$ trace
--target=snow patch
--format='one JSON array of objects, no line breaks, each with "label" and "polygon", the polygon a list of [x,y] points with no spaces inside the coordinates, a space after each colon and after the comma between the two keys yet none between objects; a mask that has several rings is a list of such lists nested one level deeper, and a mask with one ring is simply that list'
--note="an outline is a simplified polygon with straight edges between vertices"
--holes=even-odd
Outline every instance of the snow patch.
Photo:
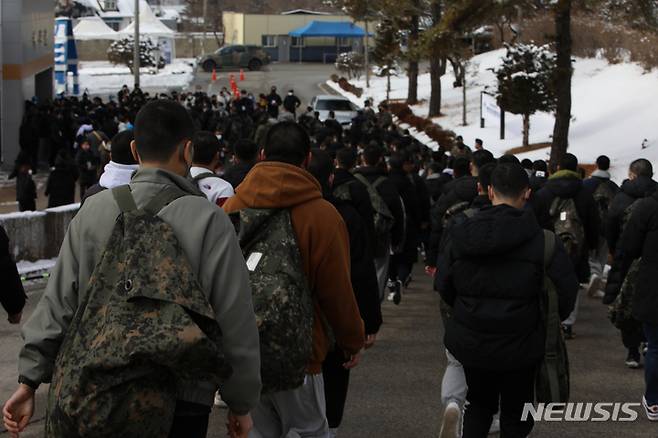
[{"label": "snow patch", "polygon": [[46,271],[51,270],[55,265],[57,260],[58,259],[55,258],[51,259],[39,260],[34,262],[26,261],[20,261],[16,263],[18,271],[21,276],[35,272],[42,271]]}]

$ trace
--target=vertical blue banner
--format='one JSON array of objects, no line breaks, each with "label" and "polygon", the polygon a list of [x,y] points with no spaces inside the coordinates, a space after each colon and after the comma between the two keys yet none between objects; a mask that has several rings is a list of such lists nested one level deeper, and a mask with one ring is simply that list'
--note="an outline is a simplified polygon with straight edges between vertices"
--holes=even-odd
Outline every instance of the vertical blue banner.
[{"label": "vertical blue banner", "polygon": [[[78,59],[77,50],[73,34],[73,29],[72,20],[67,17],[58,17],[55,21],[54,44],[54,57],[56,94],[68,94],[79,95],[78,74]],[[72,87],[69,88],[68,79],[69,72],[73,79]]]}]

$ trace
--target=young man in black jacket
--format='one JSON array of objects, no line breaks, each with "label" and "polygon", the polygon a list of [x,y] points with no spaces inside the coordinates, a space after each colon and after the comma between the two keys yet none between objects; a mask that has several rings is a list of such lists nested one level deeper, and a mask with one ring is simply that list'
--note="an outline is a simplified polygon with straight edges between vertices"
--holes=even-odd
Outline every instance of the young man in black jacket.
[{"label": "young man in black jacket", "polygon": [[[584,234],[583,241],[577,242],[579,248],[572,247],[571,258],[576,270],[580,283],[588,283],[590,279],[589,258],[589,252],[598,248],[600,233],[600,221],[599,212],[592,194],[583,184],[582,178],[578,172],[578,159],[572,154],[566,154],[558,166],[558,171],[549,178],[545,186],[533,197],[533,207],[541,228],[554,231],[558,221],[568,220],[573,223],[580,222]],[[572,327],[577,320],[578,306],[577,300],[573,313],[562,322],[566,339],[574,338]],[[568,212],[557,209],[560,201],[573,200],[578,219],[570,218]]]},{"label": "young man in black jacket", "polygon": [[247,139],[241,139],[234,144],[234,152],[233,165],[226,170],[222,178],[231,184],[234,190],[241,183],[249,172],[257,162],[258,152],[258,145],[252,141]]},{"label": "young man in black jacket", "polygon": [[[382,321],[378,285],[373,256],[365,229],[366,225],[353,202],[336,199],[332,194],[332,186],[335,179],[332,160],[327,152],[314,148],[308,170],[321,184],[323,191],[323,197],[335,207],[347,226],[350,243],[351,281],[367,337],[365,348],[369,348],[373,346]],[[348,390],[350,371],[343,366],[347,359],[344,353],[336,347],[327,356],[323,364],[323,376],[325,385],[326,412],[331,435],[334,437],[341,423]]]},{"label": "young man in black jacket", "polygon": [[473,216],[451,226],[445,250],[439,257],[435,286],[446,303],[452,307],[451,316],[446,323],[445,346],[463,366],[468,387],[467,399],[470,404],[464,416],[463,438],[486,437],[500,401],[501,436],[526,437],[532,428],[532,420],[521,421],[521,413],[525,403],[532,403],[536,368],[544,355],[546,328],[540,316],[539,301],[543,293],[543,270],[555,284],[559,298],[559,313],[561,318],[566,318],[573,308],[578,288],[578,281],[565,249],[557,237],[554,255],[550,263],[544,260],[544,233],[531,210],[524,209],[529,193],[529,181],[526,171],[518,164],[501,164],[494,169],[489,194],[493,205],[481,210]]},{"label": "young man in black jacket", "polygon": [[632,313],[634,318],[642,323],[648,346],[647,353],[645,357],[645,376],[646,390],[642,400],[648,420],[658,421],[658,293],[655,286],[658,281],[658,192],[651,196],[639,201],[633,212],[622,238],[621,249],[624,254],[623,272],[627,273],[633,260],[641,257],[632,305]]}]

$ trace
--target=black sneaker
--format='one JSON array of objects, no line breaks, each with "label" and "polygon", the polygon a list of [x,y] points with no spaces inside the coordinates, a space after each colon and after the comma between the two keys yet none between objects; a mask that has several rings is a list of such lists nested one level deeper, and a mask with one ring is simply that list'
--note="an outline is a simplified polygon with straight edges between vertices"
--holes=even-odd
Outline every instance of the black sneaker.
[{"label": "black sneaker", "polygon": [[393,301],[395,305],[399,305],[401,301],[401,294],[402,282],[398,280],[398,281],[395,282],[395,289],[393,293]]},{"label": "black sneaker", "polygon": [[637,350],[629,350],[625,363],[626,366],[631,369],[637,369],[641,368],[641,356],[639,351]]},{"label": "black sneaker", "polygon": [[575,335],[572,328],[572,325],[568,325],[564,324],[562,325],[562,329],[563,335],[565,340],[571,340],[575,338]]},{"label": "black sneaker", "polygon": [[405,289],[409,287],[409,285],[412,281],[413,280],[411,275],[410,275],[405,279],[404,286]]}]

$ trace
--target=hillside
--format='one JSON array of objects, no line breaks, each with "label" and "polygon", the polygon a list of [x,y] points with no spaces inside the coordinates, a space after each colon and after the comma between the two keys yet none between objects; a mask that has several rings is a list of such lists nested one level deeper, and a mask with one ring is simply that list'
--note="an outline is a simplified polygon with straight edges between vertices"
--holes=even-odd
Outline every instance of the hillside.
[{"label": "hillside", "polygon": [[[622,181],[626,176],[628,166],[632,160],[642,157],[658,164],[658,71],[654,70],[647,73],[637,64],[625,63],[612,65],[602,59],[576,58],[574,66],[572,120],[569,151],[577,155],[583,163],[593,163],[598,155],[606,154],[611,157],[613,164],[612,174],[615,180]],[[522,122],[520,116],[506,115],[506,140],[499,140],[499,118],[490,110],[495,108],[495,102],[489,97],[489,110],[485,110],[486,128],[480,129],[480,93],[486,89],[495,92],[496,80],[491,69],[499,66],[505,50],[497,50],[474,57],[469,68],[467,89],[468,125],[462,127],[462,88],[452,88],[454,77],[451,71],[442,78],[443,104],[444,116],[434,119],[437,123],[462,135],[467,144],[473,144],[476,137],[483,139],[486,147],[496,154],[502,154],[509,149],[520,146],[522,142]],[[552,114],[538,113],[531,118],[530,144],[551,142],[554,120]],[[429,73],[419,76],[419,97],[423,102],[413,107],[414,112],[422,117],[427,115],[430,86]],[[383,100],[386,94],[386,78],[374,78],[371,82],[371,87],[361,99],[350,96],[356,102],[361,104],[365,95],[373,97],[376,102]],[[407,77],[401,76],[392,80],[392,99],[402,99],[406,97]],[[549,149],[539,149],[519,156],[534,159],[548,159]],[[365,87],[365,80],[353,82],[360,87]],[[643,151],[641,146],[646,138],[648,147]]]}]

